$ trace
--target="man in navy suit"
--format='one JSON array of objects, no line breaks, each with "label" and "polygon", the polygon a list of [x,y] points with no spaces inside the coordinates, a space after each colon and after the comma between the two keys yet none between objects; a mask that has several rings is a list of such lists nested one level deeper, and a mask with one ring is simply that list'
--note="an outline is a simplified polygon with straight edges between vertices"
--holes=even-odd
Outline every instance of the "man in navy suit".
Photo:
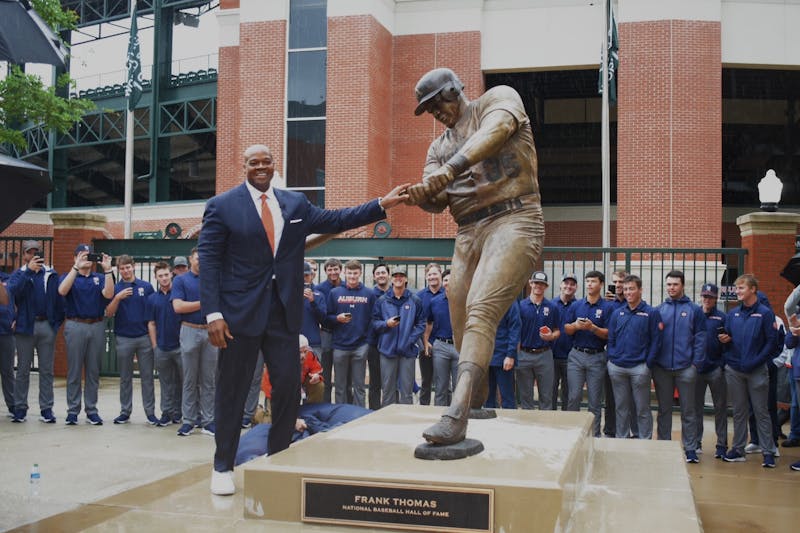
[{"label": "man in navy suit", "polygon": [[268,445],[273,454],[289,447],[300,399],[300,364],[297,355],[303,308],[303,265],[306,236],[317,233],[337,233],[385,218],[385,210],[407,201],[406,184],[396,187],[385,196],[353,208],[326,211],[311,204],[303,193],[270,187],[275,167],[270,149],[263,145],[252,145],[244,153],[245,183],[207,201],[198,247],[201,260],[201,300],[211,343],[220,348],[215,404],[216,448],[211,484],[212,493],[222,495],[234,494],[233,469],[241,429],[240,425],[249,384],[254,371],[259,349],[263,352],[272,384],[272,425]]}]

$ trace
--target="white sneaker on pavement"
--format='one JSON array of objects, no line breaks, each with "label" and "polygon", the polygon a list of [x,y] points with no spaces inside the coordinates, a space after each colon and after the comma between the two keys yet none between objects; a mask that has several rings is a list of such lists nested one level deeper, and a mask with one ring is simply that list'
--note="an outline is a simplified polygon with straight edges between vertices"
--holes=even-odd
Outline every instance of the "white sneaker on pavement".
[{"label": "white sneaker on pavement", "polygon": [[211,485],[210,483],[211,493],[217,495],[231,495],[235,493],[235,487],[233,479],[233,471],[219,472],[215,470],[212,470]]},{"label": "white sneaker on pavement", "polygon": [[753,443],[749,443],[745,448],[745,453],[747,454],[762,453],[762,448],[757,444]]}]

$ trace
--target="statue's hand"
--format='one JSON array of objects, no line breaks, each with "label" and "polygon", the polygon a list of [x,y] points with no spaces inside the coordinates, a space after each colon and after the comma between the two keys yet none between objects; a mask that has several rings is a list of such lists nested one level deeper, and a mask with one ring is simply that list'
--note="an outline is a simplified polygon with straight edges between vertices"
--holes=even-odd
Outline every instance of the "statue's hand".
[{"label": "statue's hand", "polygon": [[404,202],[409,205],[419,205],[423,203],[428,199],[430,195],[426,186],[424,183],[418,183],[411,186],[407,188],[408,199]]},{"label": "statue's hand", "polygon": [[454,181],[455,177],[451,165],[445,164],[438,169],[424,177],[423,182],[427,188],[429,196],[434,196],[445,190],[448,184]]}]

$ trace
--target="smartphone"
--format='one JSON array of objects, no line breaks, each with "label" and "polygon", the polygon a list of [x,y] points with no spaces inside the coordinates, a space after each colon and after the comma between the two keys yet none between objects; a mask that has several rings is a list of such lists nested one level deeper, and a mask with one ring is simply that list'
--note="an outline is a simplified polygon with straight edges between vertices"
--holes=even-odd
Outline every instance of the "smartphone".
[{"label": "smartphone", "polygon": [[724,326],[721,326],[717,327],[716,331],[718,335],[723,334],[725,334],[725,330]]},{"label": "smartphone", "polygon": [[102,254],[94,253],[90,253],[86,255],[86,260],[94,262],[102,262],[103,258]]},{"label": "smartphone", "polygon": [[37,254],[33,256],[33,258],[39,260],[44,261],[44,257],[42,254],[38,253]]},{"label": "smartphone", "polygon": [[399,322],[401,317],[399,316],[401,315],[396,315],[392,317],[391,316],[390,320],[394,320]]},{"label": "smartphone", "polygon": [[342,314],[347,318],[351,318],[352,316],[352,314],[348,312]]},{"label": "smartphone", "polygon": [[609,284],[607,287],[607,291],[613,294],[616,294],[616,285],[614,284]]},{"label": "smartphone", "polygon": [[304,283],[304,288],[306,289],[310,289],[312,288],[312,284],[310,283]]}]

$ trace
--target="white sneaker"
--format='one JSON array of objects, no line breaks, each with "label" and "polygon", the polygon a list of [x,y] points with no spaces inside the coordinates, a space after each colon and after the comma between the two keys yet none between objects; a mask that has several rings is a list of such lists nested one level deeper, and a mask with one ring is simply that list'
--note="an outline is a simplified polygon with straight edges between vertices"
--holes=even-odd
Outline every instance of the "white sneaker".
[{"label": "white sneaker", "polygon": [[762,453],[762,448],[757,444],[753,443],[749,443],[745,448],[745,453],[748,454]]},{"label": "white sneaker", "polygon": [[211,485],[210,483],[211,493],[217,495],[231,495],[235,493],[235,487],[233,479],[233,471],[219,472],[212,469]]},{"label": "white sneaker", "polygon": [[701,455],[703,452],[702,447],[698,447],[695,451],[695,452],[697,455]]},{"label": "white sneaker", "polygon": [[780,457],[780,452],[778,447],[776,446],[775,452],[773,453],[774,457]]}]

